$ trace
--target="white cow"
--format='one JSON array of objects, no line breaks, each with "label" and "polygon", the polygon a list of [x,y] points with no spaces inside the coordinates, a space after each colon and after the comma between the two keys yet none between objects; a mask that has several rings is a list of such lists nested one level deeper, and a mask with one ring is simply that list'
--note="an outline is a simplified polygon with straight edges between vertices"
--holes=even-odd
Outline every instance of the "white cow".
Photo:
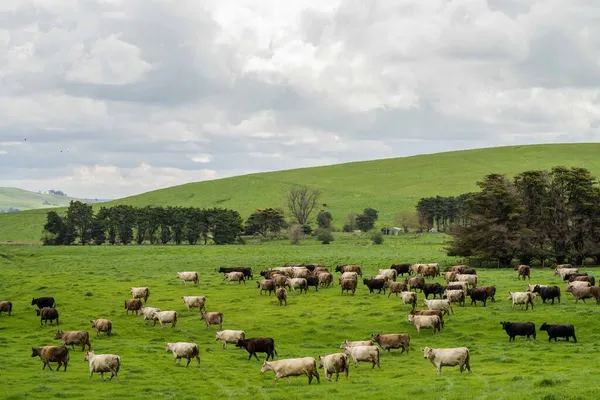
[{"label": "white cow", "polygon": [[319,356],[319,367],[325,370],[327,380],[332,381],[331,377],[334,372],[336,375],[336,381],[338,381],[340,372],[344,373],[347,381],[349,372],[349,363],[348,356],[344,353],[337,353],[324,356]]},{"label": "white cow", "polygon": [[231,343],[236,344],[239,339],[245,339],[245,332],[238,330],[225,330],[221,331],[216,331],[216,341],[222,340],[222,346],[225,350],[227,347],[227,343]]},{"label": "white cow", "polygon": [[150,289],[147,287],[132,287],[131,286],[130,291],[132,295],[132,298],[144,299],[144,303],[146,303],[148,298],[150,294]]},{"label": "white cow", "polygon": [[356,272],[345,272],[341,274],[340,281],[346,279],[351,279],[357,281],[358,279],[358,273]]},{"label": "white cow", "polygon": [[417,301],[417,295],[415,292],[409,291],[403,291],[402,293],[401,291],[401,296],[403,304],[407,304],[411,305],[413,310],[415,309]]},{"label": "white cow", "polygon": [[84,361],[89,361],[89,367],[90,373],[89,378],[91,378],[94,372],[100,372],[102,380],[104,380],[104,373],[110,372],[111,376],[110,381],[115,376],[118,382],[118,372],[120,368],[121,361],[119,356],[112,354],[101,354],[95,355],[93,351],[88,351],[85,356]]},{"label": "white cow", "polygon": [[420,329],[433,329],[433,332],[435,335],[436,329],[439,333],[441,330],[441,320],[439,316],[435,315],[418,315],[408,314],[407,318],[410,323],[414,324],[418,334],[420,334]]},{"label": "white cow", "polygon": [[346,340],[338,347],[341,349],[345,349],[349,347],[362,346],[373,346],[374,344],[375,343],[371,340],[361,341],[350,341]]},{"label": "white cow", "polygon": [[378,275],[382,275],[387,277],[388,279],[385,280],[389,280],[396,281],[397,275],[397,271],[394,269],[379,269],[378,271]]},{"label": "white cow", "polygon": [[440,375],[443,366],[459,366],[461,374],[465,368],[471,373],[470,364],[470,354],[469,349],[465,347],[453,348],[442,348],[434,349],[427,347],[423,348],[424,358],[429,359],[436,369],[437,375]]},{"label": "white cow", "polygon": [[344,353],[350,356],[353,361],[355,366],[358,367],[358,362],[372,362],[372,369],[376,365],[380,368],[379,357],[379,348],[376,346],[353,346],[351,347],[347,347],[344,349]]},{"label": "white cow", "polygon": [[301,358],[286,359],[275,361],[265,361],[261,369],[261,373],[272,371],[275,373],[275,381],[281,378],[286,378],[287,382],[290,383],[289,377],[292,376],[308,375],[308,383],[311,384],[314,376],[320,384],[320,378],[318,373],[315,359],[311,357]]},{"label": "white cow", "polygon": [[170,352],[173,354],[175,363],[181,363],[182,357],[187,359],[186,369],[188,367],[192,358],[196,358],[199,366],[200,363],[199,348],[196,343],[182,342],[176,342],[174,343],[166,343],[166,352]]},{"label": "white cow", "polygon": [[474,288],[477,286],[478,276],[474,274],[458,274],[457,273],[456,278],[458,282],[466,282]]},{"label": "white cow", "polygon": [[140,309],[141,315],[145,316],[144,317],[144,321],[145,323],[149,320],[153,320],[154,313],[162,311],[158,308],[154,307],[143,307]]},{"label": "white cow", "polygon": [[171,329],[175,327],[177,322],[178,314],[176,311],[158,311],[160,312],[155,312],[152,317],[154,321],[154,327],[156,324],[157,320],[160,324],[163,328],[165,324],[172,323]]},{"label": "white cow", "polygon": [[239,285],[242,281],[245,285],[245,277],[243,272],[239,272],[235,271],[234,272],[230,272],[226,274],[224,280],[226,280],[229,282],[235,282],[237,281]]},{"label": "white cow", "polygon": [[454,314],[454,312],[452,308],[450,300],[444,299],[432,299],[430,300],[424,300],[423,305],[427,307],[430,310],[438,310],[443,311],[443,315],[450,314],[449,310],[450,311]]},{"label": "white cow", "polygon": [[526,304],[526,311],[530,303],[533,311],[534,305],[533,300],[536,298],[535,294],[531,292],[509,292],[508,300],[512,300],[512,309],[515,305],[519,305],[522,310],[522,304]]},{"label": "white cow", "polygon": [[199,308],[199,311],[205,310],[205,305],[206,297],[204,296],[182,296],[182,298],[188,309],[188,311],[195,307]]},{"label": "white cow", "polygon": [[195,283],[196,284],[198,284],[199,280],[197,272],[187,271],[185,272],[177,272],[176,277],[177,278],[181,280],[181,284],[185,285],[187,281],[191,281]]}]

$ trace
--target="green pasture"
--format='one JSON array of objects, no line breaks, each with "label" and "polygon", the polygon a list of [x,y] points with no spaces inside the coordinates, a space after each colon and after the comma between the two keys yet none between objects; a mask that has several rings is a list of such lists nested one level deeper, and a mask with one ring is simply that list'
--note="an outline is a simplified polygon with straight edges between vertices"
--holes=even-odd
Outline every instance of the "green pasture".
[{"label": "green pasture", "polygon": [[[57,398],[140,399],[156,398],[177,399],[220,398],[260,399],[341,398],[364,399],[550,399],[597,398],[598,384],[600,339],[598,324],[599,307],[592,301],[576,304],[550,269],[533,269],[532,282],[558,284],[564,292],[561,304],[545,305],[536,301],[535,311],[512,310],[506,292],[525,289],[527,284],[516,279],[515,270],[478,269],[481,285],[497,285],[497,302],[487,306],[454,306],[455,314],[446,318],[446,327],[439,335],[425,330],[419,336],[405,318],[409,310],[398,298],[370,293],[361,282],[355,296],[341,295],[339,285],[303,295],[290,293],[287,307],[278,306],[275,296],[260,295],[254,280],[241,285],[225,283],[215,269],[221,266],[246,265],[257,271],[286,263],[307,262],[324,263],[332,267],[339,263],[360,263],[370,277],[379,268],[402,262],[438,262],[445,267],[460,261],[445,256],[443,234],[387,238],[382,246],[374,246],[363,236],[342,236],[329,246],[310,239],[295,247],[285,241],[237,246],[132,246],[72,247],[0,246],[0,299],[14,302],[13,316],[0,316],[0,345],[4,353],[0,368],[0,397],[7,399]],[[411,334],[410,354],[382,353],[380,370],[363,363],[357,368],[351,365],[349,381],[327,382],[321,369],[321,382],[308,386],[306,377],[292,378],[290,386],[283,380],[274,385],[272,373],[260,374],[261,361],[249,360],[246,352],[231,346],[225,351],[215,339],[216,327],[206,328],[197,311],[188,312],[180,297],[184,295],[207,295],[207,310],[224,312],[224,329],[243,329],[248,337],[273,336],[280,359],[338,353],[341,341],[367,339],[375,332]],[[42,361],[30,357],[31,347],[61,343],[54,339],[56,326],[41,326],[30,303],[32,297],[55,296],[63,330],[89,330],[94,351],[121,355],[120,381],[102,382],[98,374],[88,380],[88,367],[79,348],[72,350],[68,372],[42,371]],[[180,312],[177,328],[144,325],[142,317],[127,316],[123,306],[130,286],[147,286],[152,290],[147,305]],[[546,332],[538,332],[537,340],[518,339],[511,344],[499,321],[533,321],[538,328],[543,323],[574,323],[579,342],[548,342]],[[460,374],[458,368],[445,368],[440,377],[420,350],[423,346],[436,347],[467,346],[471,351],[472,373]],[[191,363],[189,368],[175,365],[171,354],[165,353],[165,342],[190,341],[200,344],[201,366]],[[113,321],[113,337],[96,337],[88,322],[95,318],[107,318]],[[177,271],[198,270],[201,284],[182,286],[175,276]],[[420,308],[424,297],[418,294]]]},{"label": "green pasture", "polygon": [[[600,176],[600,163],[598,159],[600,143],[585,144],[560,144],[502,147],[450,152],[370,161],[247,175],[209,181],[195,182],[150,192],[105,203],[108,206],[119,204],[128,204],[142,207],[147,205],[166,206],[222,207],[237,210],[245,220],[257,208],[286,206],[285,194],[293,185],[302,184],[320,189],[322,194],[320,203],[325,204],[334,217],[334,226],[341,230],[349,212],[361,213],[364,208],[371,207],[379,210],[379,226],[396,224],[397,213],[414,213],[416,204],[420,198],[439,195],[444,196],[457,195],[477,189],[476,183],[489,173],[502,173],[512,176],[523,171],[537,169],[548,169],[557,165],[586,167],[596,176]],[[7,215],[0,215],[0,242],[39,242],[47,210],[33,210]],[[93,205],[97,210],[101,205]]]}]

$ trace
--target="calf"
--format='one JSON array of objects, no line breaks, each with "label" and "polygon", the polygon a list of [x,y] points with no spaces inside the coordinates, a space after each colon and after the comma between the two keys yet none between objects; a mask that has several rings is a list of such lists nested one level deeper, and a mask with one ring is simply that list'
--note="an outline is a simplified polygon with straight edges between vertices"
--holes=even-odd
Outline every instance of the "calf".
[{"label": "calf", "polygon": [[37,317],[38,316],[40,316],[40,324],[41,326],[43,321],[45,325],[49,320],[52,325],[52,323],[55,319],[57,327],[59,324],[59,314],[57,310],[53,308],[44,308],[36,310]]},{"label": "calf", "polygon": [[506,332],[509,336],[509,341],[514,341],[516,336],[527,336],[527,340],[531,335],[536,340],[536,335],[535,324],[531,322],[519,323],[521,322],[500,322],[502,327]]},{"label": "calf", "polygon": [[261,369],[261,373],[272,371],[275,373],[275,382],[281,378],[286,378],[288,385],[290,382],[289,376],[308,375],[308,383],[311,384],[314,376],[320,384],[320,379],[317,368],[315,359],[311,357],[305,357],[303,358],[286,359],[275,361],[265,361]]},{"label": "calf", "polygon": [[382,350],[390,352],[391,349],[402,349],[401,353],[405,352],[409,352],[410,339],[410,335],[406,334],[378,334],[380,333],[371,335],[373,341],[379,345]]},{"label": "calf", "polygon": [[82,345],[82,351],[86,350],[85,349],[86,344],[91,351],[91,344],[89,338],[89,333],[86,331],[69,331],[63,332],[62,330],[58,330],[56,334],[54,339],[56,340],[60,339],[65,347],[66,346],[71,345],[72,349],[74,349],[74,345]]},{"label": "calf", "polygon": [[350,347],[346,347],[344,350],[344,353],[350,356],[353,361],[355,366],[358,367],[358,362],[372,362],[372,369],[377,365],[380,369],[380,364],[379,360],[380,356],[379,349],[375,346],[354,346]]},{"label": "calf", "polygon": [[166,352],[170,352],[173,354],[175,363],[181,363],[181,359],[183,358],[187,359],[186,369],[189,366],[191,359],[196,358],[198,366],[200,364],[199,347],[196,343],[184,342],[176,342],[174,343],[166,343]]},{"label": "calf", "polygon": [[419,315],[409,314],[407,317],[408,321],[414,325],[419,335],[421,329],[433,329],[433,333],[435,334],[436,330],[439,332],[441,331],[441,319],[436,315]]},{"label": "calf", "polygon": [[340,282],[341,292],[343,296],[344,291],[350,292],[351,291],[353,296],[354,296],[356,289],[357,284],[356,280],[348,279],[342,279]]},{"label": "calf", "polygon": [[547,331],[548,335],[548,339],[549,343],[553,338],[556,343],[558,337],[564,337],[569,342],[569,337],[573,337],[575,343],[577,343],[577,339],[575,335],[575,330],[573,325],[551,325],[545,323],[544,322],[540,328],[540,331]]},{"label": "calf", "polygon": [[142,307],[140,310],[140,315],[144,315],[144,321],[146,324],[148,320],[153,320],[154,314],[162,311],[158,308],[154,307]]},{"label": "calf", "polygon": [[182,298],[189,312],[192,308],[198,308],[200,312],[205,309],[206,296],[183,296],[180,298]]},{"label": "calf", "polygon": [[340,372],[344,373],[347,381],[349,373],[349,363],[348,356],[344,353],[337,353],[324,356],[319,356],[319,368],[324,369],[326,376],[326,380],[331,381],[331,377],[334,372],[336,375],[336,381],[338,381]]},{"label": "calf", "polygon": [[104,319],[98,319],[94,320],[91,320],[91,327],[95,329],[96,329],[97,335],[98,337],[100,332],[102,332],[107,333],[107,337],[111,335],[112,327],[112,323],[110,320]]},{"label": "calf", "polygon": [[181,280],[181,284],[184,285],[189,281],[194,282],[194,284],[198,284],[199,280],[198,273],[194,271],[188,271],[184,272],[177,272],[176,277],[177,278]]},{"label": "calf", "polygon": [[444,329],[444,325],[443,312],[439,310],[413,310],[409,313],[412,315],[435,315],[439,317],[440,319],[440,327]]},{"label": "calf", "polygon": [[44,364],[42,369],[44,370],[47,365],[50,370],[52,370],[50,362],[57,362],[58,366],[56,371],[59,371],[61,366],[64,365],[64,371],[66,371],[67,366],[69,359],[69,352],[66,346],[47,346],[32,348],[32,352],[31,357],[39,356]]},{"label": "calf", "polygon": [[223,349],[227,349],[227,344],[230,343],[236,344],[240,340],[245,338],[245,332],[238,330],[225,330],[221,331],[216,331],[216,341],[221,341]]},{"label": "calf", "polygon": [[142,303],[141,300],[137,299],[127,299],[129,300],[124,300],[124,308],[126,309],[126,313],[129,314],[129,311],[135,312],[136,317],[137,316],[139,311],[142,307]]},{"label": "calf", "polygon": [[267,337],[262,338],[256,338],[242,339],[238,340],[235,346],[239,348],[243,348],[247,351],[249,355],[248,359],[249,361],[253,355],[258,361],[260,361],[255,353],[266,353],[267,355],[266,359],[268,362],[269,358],[274,359],[274,355],[278,355],[275,349],[274,339]]},{"label": "calf", "polygon": [[94,372],[100,372],[102,380],[104,380],[103,374],[110,372],[111,376],[110,381],[114,376],[118,380],[118,373],[121,364],[121,360],[119,356],[112,354],[100,354],[96,355],[93,351],[88,351],[85,356],[84,361],[89,361],[89,367],[90,373],[89,378],[91,379]]},{"label": "calf", "polygon": [[208,330],[211,324],[212,325],[219,325],[219,329],[222,330],[223,318],[223,314],[220,312],[201,312],[201,316],[202,318],[205,322]]},{"label": "calf", "polygon": [[535,293],[539,293],[539,294],[545,304],[547,299],[551,299],[553,305],[556,297],[558,299],[558,303],[560,303],[561,292],[559,287],[557,286],[540,287],[539,285],[536,285],[532,292]]},{"label": "calf", "polygon": [[258,281],[257,283],[257,287],[260,288],[260,295],[262,295],[264,291],[266,294],[267,290],[269,294],[269,297],[274,290],[275,292],[275,283],[273,280],[269,279],[264,279],[266,280]]},{"label": "calf", "polygon": [[533,301],[535,295],[531,292],[509,292],[508,300],[512,300],[512,309],[515,305],[519,305],[522,310],[522,305],[525,304],[527,310],[530,303],[533,311],[534,306]]},{"label": "calf", "polygon": [[470,364],[470,354],[469,349],[465,347],[453,348],[442,348],[434,349],[427,347],[423,348],[424,354],[424,358],[428,359],[436,368],[437,375],[441,374],[442,367],[447,366],[459,366],[461,374],[465,368],[471,373]]},{"label": "calf", "polygon": [[54,308],[55,306],[55,299],[52,297],[42,297],[40,298],[33,298],[31,302],[31,305],[37,305],[38,309],[45,308]]},{"label": "calf", "polygon": [[530,270],[531,270],[530,266],[526,265],[520,265],[514,268],[518,271],[518,279],[522,277],[524,281],[526,277],[530,279]]},{"label": "calf", "polygon": [[276,296],[278,300],[278,302],[280,306],[284,305],[287,306],[287,292],[285,288],[278,288],[276,291]]},{"label": "calf", "polygon": [[150,294],[150,289],[147,287],[131,287],[130,290],[131,295],[132,293],[132,298],[142,299],[143,298],[144,299],[144,303],[146,303],[148,298]]},{"label": "calf", "polygon": [[0,314],[1,316],[2,312],[8,312],[8,315],[11,316],[12,310],[12,303],[9,301],[0,301]]},{"label": "calf", "polygon": [[423,286],[423,290],[426,300],[430,294],[433,294],[434,298],[436,298],[436,295],[439,295],[441,299],[444,289],[439,283],[425,283]]}]

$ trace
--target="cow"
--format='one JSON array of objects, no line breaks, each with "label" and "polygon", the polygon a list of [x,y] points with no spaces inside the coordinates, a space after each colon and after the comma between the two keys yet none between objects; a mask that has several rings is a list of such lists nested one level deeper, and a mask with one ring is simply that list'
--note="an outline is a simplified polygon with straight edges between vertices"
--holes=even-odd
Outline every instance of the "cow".
[{"label": "cow", "polygon": [[377,365],[380,369],[380,355],[378,347],[374,346],[352,346],[344,348],[344,353],[352,358],[355,367],[358,367],[358,362],[372,362],[372,369]]},{"label": "cow", "polygon": [[414,310],[410,311],[411,316],[412,315],[435,315],[439,317],[440,319],[440,327],[444,329],[444,325],[443,312],[439,310]]},{"label": "cow", "polygon": [[314,376],[320,384],[320,379],[315,359],[311,357],[304,357],[302,358],[285,359],[276,361],[265,361],[261,368],[261,373],[272,371],[275,373],[275,382],[281,378],[286,378],[288,385],[290,382],[289,376],[308,375],[308,383],[311,384]]},{"label": "cow", "polygon": [[258,281],[257,283],[257,287],[260,288],[260,295],[262,295],[264,291],[266,294],[267,290],[270,296],[272,292],[276,290],[274,281],[270,279],[264,279],[266,280]]},{"label": "cow", "polygon": [[308,268],[304,267],[294,267],[292,270],[292,277],[295,278],[302,278],[306,279],[310,273],[310,271]]},{"label": "cow", "polygon": [[382,350],[390,352],[391,349],[402,349],[401,353],[405,352],[409,353],[410,338],[410,334],[380,334],[378,333],[371,336],[372,340],[380,346]]},{"label": "cow", "polygon": [[408,304],[412,306],[412,310],[414,310],[416,306],[417,300],[417,296],[415,292],[407,291],[403,291],[405,292],[401,292],[401,296],[403,304]]},{"label": "cow", "polygon": [[50,362],[57,362],[58,366],[56,371],[59,371],[61,366],[64,366],[65,373],[69,359],[69,352],[67,347],[63,345],[64,346],[47,346],[32,348],[32,352],[31,357],[39,356],[44,364],[42,369],[44,370],[47,365],[50,370],[52,370]]},{"label": "cow", "polygon": [[36,312],[37,316],[40,316],[40,324],[41,326],[43,321],[45,325],[49,320],[52,325],[52,323],[55,319],[57,327],[59,324],[59,315],[58,311],[54,308],[43,308],[41,309],[37,309]]},{"label": "cow", "polygon": [[386,291],[385,285],[386,281],[381,279],[363,279],[363,284],[367,286],[369,289],[369,293],[374,293],[374,290],[378,290],[378,294],[380,294],[383,289],[384,295]]},{"label": "cow", "polygon": [[307,294],[308,284],[307,285],[307,280],[304,278],[290,278],[292,279],[288,279],[287,286],[291,287],[295,294],[296,290],[296,289],[300,289],[300,294],[301,294],[303,290],[305,294]]},{"label": "cow", "polygon": [[580,271],[576,268],[561,268],[559,269],[555,269],[554,274],[555,275],[559,275],[563,280],[566,275],[571,274],[577,273]]},{"label": "cow", "polygon": [[348,279],[358,280],[358,274],[355,272],[345,272],[340,276],[339,280]]},{"label": "cow", "polygon": [[437,375],[441,374],[442,367],[447,366],[459,366],[461,374],[465,368],[471,373],[470,362],[470,354],[469,349],[465,347],[453,348],[440,348],[436,349],[425,347],[423,350],[424,354],[424,358],[428,359],[436,368]]},{"label": "cow", "polygon": [[484,307],[486,307],[487,300],[489,296],[489,295],[487,290],[482,290],[482,286],[478,288],[470,289],[467,290],[467,294],[471,299],[471,305],[478,305],[476,304],[477,300],[482,302]]},{"label": "cow", "polygon": [[278,300],[278,302],[280,306],[283,305],[287,306],[287,293],[286,289],[282,287],[283,288],[278,288],[276,291],[276,296]]},{"label": "cow", "polygon": [[583,276],[575,276],[571,275],[568,279],[568,282],[580,281],[585,282],[589,282],[591,287],[595,285],[595,278],[596,277],[587,275]]},{"label": "cow", "polygon": [[465,304],[465,291],[461,290],[445,290],[443,296],[441,296],[445,299],[447,299],[452,303],[458,303],[462,306],[466,305]]},{"label": "cow", "polygon": [[257,361],[260,361],[255,353],[266,353],[267,355],[266,359],[268,362],[269,358],[274,359],[274,355],[278,355],[275,348],[274,339],[269,337],[263,337],[261,338],[256,338],[242,339],[238,340],[235,346],[239,348],[243,348],[247,351],[249,355],[248,359],[249,361],[253,355]]},{"label": "cow", "polygon": [[345,349],[349,347],[362,346],[373,346],[374,344],[375,343],[371,340],[361,341],[353,341],[343,340],[345,341],[341,343],[339,347],[341,349]]},{"label": "cow", "polygon": [[378,275],[382,275],[386,277],[389,280],[396,281],[397,275],[397,273],[395,269],[379,269],[378,271]]},{"label": "cow", "polygon": [[338,381],[340,372],[344,373],[347,381],[349,373],[349,363],[348,356],[344,353],[336,353],[323,356],[319,355],[319,368],[324,369],[327,381],[331,381],[332,374],[335,373],[336,375],[336,381]]},{"label": "cow", "polygon": [[233,271],[235,272],[230,272],[225,275],[224,280],[226,280],[229,282],[238,282],[238,284],[242,283],[246,284],[245,281],[245,277],[243,273],[244,272]]},{"label": "cow", "polygon": [[307,283],[307,288],[312,286],[313,287],[314,287],[316,292],[318,292],[319,282],[319,280],[317,276],[313,275],[309,275],[305,278]]},{"label": "cow", "polygon": [[152,320],[155,313],[162,311],[158,308],[154,307],[142,307],[140,310],[140,315],[144,316],[144,323],[147,323],[147,321]]},{"label": "cow", "polygon": [[563,281],[566,281],[571,282],[576,280],[578,280],[574,278],[586,277],[590,276],[586,273],[571,273],[567,274],[562,277]]},{"label": "cow", "polygon": [[241,272],[243,273],[245,278],[249,279],[253,279],[253,273],[251,268],[249,267],[219,267],[221,268],[217,271],[220,273],[227,274],[231,272]]},{"label": "cow", "polygon": [[430,294],[434,294],[433,295],[435,299],[438,294],[440,297],[441,298],[444,291],[443,287],[438,283],[424,283],[422,291],[425,296],[426,300]]},{"label": "cow", "polygon": [[205,322],[208,330],[208,328],[212,325],[219,325],[219,329],[221,330],[223,329],[222,324],[223,326],[223,314],[220,312],[208,312],[202,311],[201,313],[201,317]]},{"label": "cow", "polygon": [[528,284],[527,287],[527,291],[529,291],[533,292],[534,288],[537,286],[541,287],[539,288],[550,287],[550,285],[540,284]]},{"label": "cow", "polygon": [[86,331],[66,331],[58,330],[55,336],[54,340],[61,340],[64,346],[72,345],[71,346],[74,350],[74,345],[82,345],[82,351],[86,350],[85,349],[86,344],[91,351],[91,344],[89,338],[89,333]]},{"label": "cow", "polygon": [[433,329],[433,332],[435,335],[436,329],[439,333],[441,330],[441,319],[436,315],[418,315],[410,314],[407,316],[407,320],[414,325],[419,335],[421,329]]},{"label": "cow", "polygon": [[193,284],[198,284],[199,280],[198,275],[198,273],[193,271],[188,271],[184,272],[178,272],[177,271],[176,278],[181,280],[181,285],[186,285],[188,281],[193,282],[195,283]]},{"label": "cow", "polygon": [[88,351],[85,356],[84,361],[89,361],[89,367],[90,373],[89,378],[91,379],[94,372],[100,372],[102,380],[104,380],[103,374],[110,372],[111,374],[110,381],[114,376],[118,380],[118,374],[120,367],[121,363],[121,359],[118,355],[110,354],[100,354],[96,355],[93,351]]},{"label": "cow", "polygon": [[236,344],[240,339],[245,339],[245,332],[238,330],[225,330],[221,331],[216,331],[216,341],[221,341],[223,349],[227,349],[227,344],[230,343]]},{"label": "cow", "polygon": [[197,365],[200,365],[199,346],[195,343],[187,342],[174,342],[170,343],[166,343],[165,351],[173,354],[175,364],[176,363],[181,363],[181,359],[183,358],[187,359],[186,369],[188,367],[192,359],[195,358],[197,361]]},{"label": "cow", "polygon": [[532,291],[532,293],[539,293],[540,297],[541,297],[544,304],[546,303],[546,300],[551,299],[553,305],[556,297],[558,299],[558,303],[560,303],[561,292],[558,286],[541,287],[537,284]]},{"label": "cow", "polygon": [[362,271],[360,266],[356,265],[338,265],[335,270],[335,272],[342,272],[340,273],[347,272],[355,272],[360,276],[362,277]]},{"label": "cow", "polygon": [[572,293],[575,299],[575,303],[582,299],[585,304],[585,299],[590,298],[595,298],[597,303],[600,303],[600,298],[597,287],[588,287],[572,286],[574,282],[570,284],[566,291]]},{"label": "cow", "polygon": [[531,335],[535,341],[536,335],[535,324],[531,322],[527,322],[523,323],[519,322],[506,322],[500,322],[502,329],[506,331],[509,336],[509,341],[514,341],[516,336],[527,336],[527,339],[529,339]]},{"label": "cow", "polygon": [[98,337],[100,332],[104,332],[109,336],[111,335],[112,327],[112,323],[110,320],[104,319],[97,319],[95,320],[91,320],[91,327],[95,329],[96,329],[97,335]]},{"label": "cow", "polygon": [[0,301],[0,315],[2,315],[2,312],[8,312],[8,315],[11,316],[12,312],[12,302],[8,301]]},{"label": "cow", "polygon": [[405,284],[409,285],[410,290],[416,289],[420,289],[422,292],[425,282],[425,281],[423,277],[410,277],[412,278],[408,278],[405,280]]},{"label": "cow", "polygon": [[54,297],[42,297],[40,298],[33,298],[31,302],[31,305],[37,305],[38,309],[45,308],[54,308],[55,306],[55,301]]},{"label": "cow", "polygon": [[456,277],[458,274],[458,272],[456,271],[449,271],[444,274],[444,278],[446,282],[447,283],[454,282],[457,280]]},{"label": "cow", "polygon": [[450,311],[454,314],[450,301],[446,299],[433,299],[431,300],[424,300],[423,305],[425,306],[430,310],[438,310],[443,311],[444,314],[450,314]]},{"label": "cow", "polygon": [[524,281],[526,277],[530,279],[530,270],[531,270],[530,266],[526,265],[519,265],[515,267],[514,270],[518,271],[518,279],[523,278]]},{"label": "cow", "polygon": [[460,282],[456,281],[449,284],[445,287],[444,286],[444,290],[462,290],[466,292],[469,288],[469,284],[466,282]]},{"label": "cow", "polygon": [[522,310],[522,304],[526,304],[526,311],[530,303],[533,311],[534,305],[533,300],[535,295],[531,292],[509,292],[508,300],[512,300],[512,309],[515,305],[519,305]]},{"label": "cow", "polygon": [[342,296],[344,292],[345,291],[349,292],[351,291],[353,296],[354,296],[356,289],[357,285],[357,281],[356,280],[348,279],[344,279],[340,281],[341,290]]},{"label": "cow", "polygon": [[147,287],[131,287],[130,290],[131,295],[132,293],[132,298],[139,299],[144,299],[144,303],[146,303],[148,298],[150,294],[150,289]]},{"label": "cow", "polygon": [[478,289],[485,290],[488,294],[488,298],[495,302],[496,287],[493,285],[491,286],[482,286],[478,287]]},{"label": "cow", "polygon": [[569,342],[569,337],[573,337],[575,343],[577,343],[577,339],[575,335],[575,329],[573,325],[552,325],[543,323],[539,330],[542,331],[547,331],[548,335],[548,341],[550,342],[552,338],[556,342],[559,337],[564,337]]},{"label": "cow", "polygon": [[411,272],[410,269],[411,264],[403,263],[405,264],[392,264],[390,267],[390,269],[392,269],[396,270],[397,275],[401,275],[402,277],[405,273],[409,275],[410,275]]},{"label": "cow", "polygon": [[572,282],[570,282],[567,284],[567,288],[571,287],[582,288],[587,288],[591,286],[589,281],[574,281]]},{"label": "cow", "polygon": [[183,296],[181,297],[189,312],[192,308],[198,308],[200,312],[205,309],[206,296]]},{"label": "cow", "polygon": [[178,313],[175,311],[158,311],[153,314],[152,318],[154,322],[153,326],[155,326],[157,321],[159,322],[161,327],[163,327],[170,322],[172,324],[171,328],[174,328],[176,325],[178,317]]},{"label": "cow", "polygon": [[124,308],[126,309],[126,313],[129,314],[129,311],[135,312],[136,317],[137,316],[139,311],[142,307],[142,303],[141,300],[137,299],[127,299],[129,300],[124,300]]},{"label": "cow", "polygon": [[283,287],[289,287],[289,279],[284,275],[276,275],[272,277],[272,279],[274,282],[276,287],[280,288]]},{"label": "cow", "polygon": [[323,287],[329,287],[333,282],[333,278],[332,274],[326,271],[322,272],[319,272],[317,276],[318,278],[319,284]]},{"label": "cow", "polygon": [[389,291],[388,295],[388,299],[394,292],[398,297],[398,294],[404,291],[406,291],[407,287],[407,285],[403,282],[387,282],[385,286]]},{"label": "cow", "polygon": [[458,282],[466,282],[474,288],[477,286],[478,276],[473,274],[457,274],[456,278]]},{"label": "cow", "polygon": [[440,276],[440,271],[439,264],[435,263],[431,264],[421,264],[419,268],[419,272],[423,277],[428,278],[435,278],[436,276]]},{"label": "cow", "polygon": [[456,265],[447,268],[443,271],[448,272],[450,272],[465,273],[464,271],[468,269],[468,266],[466,265]]}]

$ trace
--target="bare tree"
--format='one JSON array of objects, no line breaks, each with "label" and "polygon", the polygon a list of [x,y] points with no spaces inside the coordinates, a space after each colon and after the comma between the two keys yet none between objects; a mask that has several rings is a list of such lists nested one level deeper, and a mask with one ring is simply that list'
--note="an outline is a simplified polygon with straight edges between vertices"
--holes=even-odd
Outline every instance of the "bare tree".
[{"label": "bare tree", "polygon": [[320,197],[320,191],[317,189],[312,189],[307,186],[295,186],[288,191],[287,196],[287,202],[290,213],[296,222],[301,225],[304,225],[308,223],[310,215],[316,206]]},{"label": "bare tree", "polygon": [[408,233],[409,228],[417,227],[419,223],[418,222],[418,216],[416,213],[406,212],[401,213],[397,214],[395,220],[398,225],[403,229],[404,233]]}]

